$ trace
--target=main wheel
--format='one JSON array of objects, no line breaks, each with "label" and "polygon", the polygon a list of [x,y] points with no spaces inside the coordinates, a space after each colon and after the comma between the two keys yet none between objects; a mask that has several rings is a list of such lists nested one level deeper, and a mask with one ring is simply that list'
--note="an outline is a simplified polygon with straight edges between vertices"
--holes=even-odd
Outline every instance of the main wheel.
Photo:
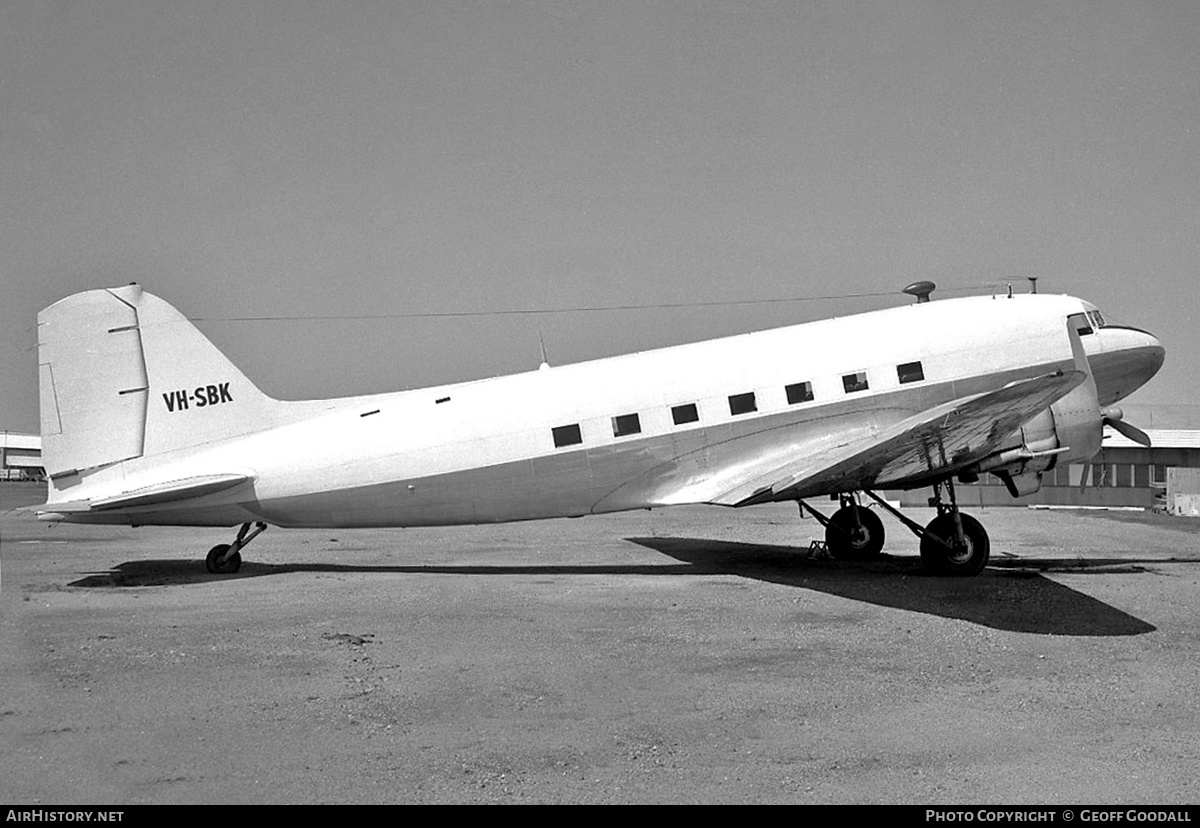
[{"label": "main wheel", "polygon": [[230,574],[235,573],[240,569],[241,561],[240,552],[236,552],[222,564],[220,560],[230,548],[230,544],[220,544],[212,548],[206,556],[206,568],[208,572],[215,574]]},{"label": "main wheel", "polygon": [[954,514],[944,514],[935,518],[926,527],[927,532],[944,540],[954,548],[950,549],[931,538],[921,538],[920,553],[923,563],[930,569],[939,574],[955,576],[973,576],[981,573],[988,561],[990,552],[990,542],[986,531],[980,522],[969,515],[960,513],[966,545],[960,545],[957,541]]},{"label": "main wheel", "polygon": [[877,557],[883,548],[885,537],[884,527],[879,516],[869,509],[862,507],[857,507],[858,521],[854,516],[855,507],[847,505],[833,514],[826,529],[826,545],[833,558],[844,560],[862,560]]}]

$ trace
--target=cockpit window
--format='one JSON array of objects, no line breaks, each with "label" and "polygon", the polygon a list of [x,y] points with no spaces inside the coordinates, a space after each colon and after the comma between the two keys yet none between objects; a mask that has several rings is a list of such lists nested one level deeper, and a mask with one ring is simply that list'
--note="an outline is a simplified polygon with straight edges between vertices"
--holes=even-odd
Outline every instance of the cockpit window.
[{"label": "cockpit window", "polygon": [[1103,316],[1100,311],[1097,309],[1089,312],[1089,317],[1094,327],[1098,329],[1107,326]]},{"label": "cockpit window", "polygon": [[1068,322],[1075,329],[1080,336],[1085,336],[1094,333],[1088,315],[1083,313],[1069,315]]}]

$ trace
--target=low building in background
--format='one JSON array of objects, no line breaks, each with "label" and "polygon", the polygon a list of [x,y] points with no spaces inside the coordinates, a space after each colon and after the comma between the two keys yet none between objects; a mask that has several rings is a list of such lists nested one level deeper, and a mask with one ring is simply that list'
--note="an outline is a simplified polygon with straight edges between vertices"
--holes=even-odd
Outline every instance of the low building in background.
[{"label": "low building in background", "polygon": [[1167,479],[1165,501],[1165,509],[1169,514],[1181,516],[1200,517],[1200,468],[1169,468],[1167,472]]},{"label": "low building in background", "polygon": [[0,480],[44,480],[41,453],[41,439],[39,435],[4,431],[0,431]]}]

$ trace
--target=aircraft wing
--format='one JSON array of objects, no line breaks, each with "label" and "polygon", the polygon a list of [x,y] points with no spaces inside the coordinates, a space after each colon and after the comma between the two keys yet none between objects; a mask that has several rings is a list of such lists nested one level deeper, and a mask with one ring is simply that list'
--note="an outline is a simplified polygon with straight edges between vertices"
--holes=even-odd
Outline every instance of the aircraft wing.
[{"label": "aircraft wing", "polygon": [[1087,379],[1085,372],[1073,370],[1017,381],[998,390],[949,402],[870,434],[865,429],[847,441],[827,446],[799,444],[787,456],[775,458],[769,469],[760,464],[708,502],[736,506],[793,499],[832,492],[894,485],[913,486],[979,461],[998,448],[1002,442],[1026,422]]}]

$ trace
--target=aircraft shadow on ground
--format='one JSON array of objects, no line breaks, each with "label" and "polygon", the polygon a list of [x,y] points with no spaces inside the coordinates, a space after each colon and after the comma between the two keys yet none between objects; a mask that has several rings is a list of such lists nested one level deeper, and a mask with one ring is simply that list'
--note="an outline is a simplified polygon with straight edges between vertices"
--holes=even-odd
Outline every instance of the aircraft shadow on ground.
[{"label": "aircraft shadow on ground", "polygon": [[210,574],[201,560],[141,560],[119,564],[108,571],[91,573],[69,584],[72,588],[108,588],[170,586],[298,573],[429,574],[445,574],[471,576],[522,575],[694,575],[698,572],[692,565],[684,563],[673,565],[635,564],[619,565],[580,565],[560,564],[538,565],[357,565],[302,562],[283,564],[270,564],[246,560],[236,574]]},{"label": "aircraft shadow on ground", "polygon": [[269,564],[247,560],[236,575],[213,575],[206,572],[202,562],[191,560],[144,560],[123,563],[108,571],[90,574],[68,585],[77,588],[143,587],[199,583],[301,572],[484,575],[634,575],[665,576],[730,575],[819,592],[882,606],[966,621],[1001,630],[1072,636],[1134,636],[1154,631],[1156,627],[1096,599],[1044,577],[1043,572],[1138,574],[1163,560],[1102,559],[995,559],[984,573],[975,578],[948,578],[929,574],[915,558],[882,557],[870,562],[847,562],[812,558],[806,548],[675,537],[631,537],[626,540],[680,561],[675,565],[636,564],[610,565],[432,565],[364,566],[312,563]]},{"label": "aircraft shadow on ground", "polygon": [[1044,571],[1124,573],[1147,572],[1145,565],[1163,561],[1089,560],[1085,564],[1076,559],[1025,561],[1002,559],[975,578],[940,577],[927,572],[918,559],[883,556],[870,562],[848,562],[808,558],[806,549],[701,539],[656,537],[627,539],[713,574],[727,574],[811,590],[872,604],[961,620],[1007,631],[1076,636],[1128,636],[1153,632],[1156,627],[1087,595],[1042,576]]}]

